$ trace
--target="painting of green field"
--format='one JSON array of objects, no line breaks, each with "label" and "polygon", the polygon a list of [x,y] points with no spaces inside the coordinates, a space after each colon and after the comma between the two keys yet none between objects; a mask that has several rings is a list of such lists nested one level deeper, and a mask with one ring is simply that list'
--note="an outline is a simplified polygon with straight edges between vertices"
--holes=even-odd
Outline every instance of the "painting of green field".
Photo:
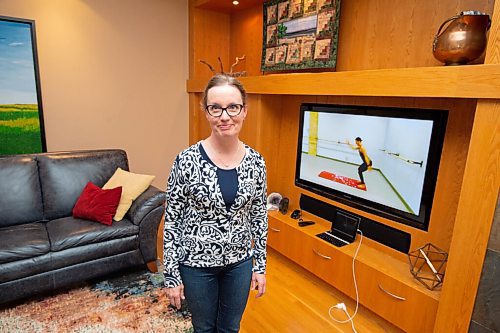
[{"label": "painting of green field", "polygon": [[32,153],[42,152],[42,133],[41,135],[38,107],[36,104],[0,104],[0,155]]}]

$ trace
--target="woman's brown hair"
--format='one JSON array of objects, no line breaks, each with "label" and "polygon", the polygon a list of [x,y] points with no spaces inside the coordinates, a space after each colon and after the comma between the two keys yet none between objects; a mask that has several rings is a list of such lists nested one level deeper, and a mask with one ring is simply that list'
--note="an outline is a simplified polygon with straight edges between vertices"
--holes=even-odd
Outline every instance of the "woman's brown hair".
[{"label": "woman's brown hair", "polygon": [[241,95],[243,104],[245,107],[247,100],[247,95],[246,91],[240,81],[233,77],[229,75],[225,74],[216,74],[209,80],[204,91],[202,102],[201,106],[203,110],[207,107],[207,94],[210,89],[217,86],[229,85],[234,87],[238,89]]}]

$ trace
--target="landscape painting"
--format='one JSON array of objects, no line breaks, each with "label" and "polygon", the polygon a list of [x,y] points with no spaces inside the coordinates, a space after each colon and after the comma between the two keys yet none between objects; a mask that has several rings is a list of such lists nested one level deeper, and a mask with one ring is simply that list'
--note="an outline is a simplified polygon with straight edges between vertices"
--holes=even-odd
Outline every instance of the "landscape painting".
[{"label": "landscape painting", "polygon": [[46,152],[46,147],[43,123],[43,118],[39,80],[34,21],[0,16],[0,151],[0,155],[7,155]]}]

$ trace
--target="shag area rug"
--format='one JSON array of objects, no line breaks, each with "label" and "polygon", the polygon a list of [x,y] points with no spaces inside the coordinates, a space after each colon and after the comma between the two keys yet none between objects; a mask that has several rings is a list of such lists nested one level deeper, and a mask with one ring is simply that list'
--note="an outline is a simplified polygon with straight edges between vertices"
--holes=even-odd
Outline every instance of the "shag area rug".
[{"label": "shag area rug", "polygon": [[105,332],[160,332],[185,333],[192,332],[190,315],[187,310],[177,311],[168,306],[168,302],[163,284],[163,277],[161,273],[152,273],[140,270],[113,276],[101,281],[93,281],[87,285],[68,290],[42,298],[29,300],[19,305],[15,306],[0,308],[0,333],[27,332],[53,332],[57,333],[74,332],[84,333]]}]

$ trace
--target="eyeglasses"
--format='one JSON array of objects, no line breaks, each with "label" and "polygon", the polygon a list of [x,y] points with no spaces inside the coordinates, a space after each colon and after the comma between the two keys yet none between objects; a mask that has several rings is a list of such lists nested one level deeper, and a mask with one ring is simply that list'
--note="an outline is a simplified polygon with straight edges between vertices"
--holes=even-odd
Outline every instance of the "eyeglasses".
[{"label": "eyeglasses", "polygon": [[244,106],[241,104],[231,104],[224,108],[216,104],[212,105],[207,105],[205,109],[212,116],[217,117],[221,117],[225,110],[229,117],[234,117],[240,114]]}]

